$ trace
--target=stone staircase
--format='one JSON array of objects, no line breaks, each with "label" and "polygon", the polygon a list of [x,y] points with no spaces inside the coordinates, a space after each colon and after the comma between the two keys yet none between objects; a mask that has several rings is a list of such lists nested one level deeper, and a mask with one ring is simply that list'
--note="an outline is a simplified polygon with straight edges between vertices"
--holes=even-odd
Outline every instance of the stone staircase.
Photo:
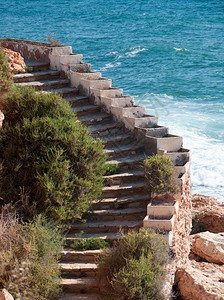
[{"label": "stone staircase", "polygon": [[[145,157],[145,138],[140,138],[143,132],[153,146],[154,153],[160,152],[164,155],[170,156],[176,167],[176,176],[180,181],[186,170],[186,164],[189,159],[188,151],[181,148],[182,144],[179,138],[168,134],[168,129],[157,125],[158,117],[147,115],[141,107],[133,106],[133,99],[123,95],[122,90],[111,88],[111,82],[106,79],[100,77],[100,73],[74,71],[77,82],[76,87],[71,87],[69,79],[61,77],[63,73],[56,70],[50,70],[49,64],[32,61],[25,62],[33,72],[13,75],[15,83],[24,86],[32,86],[39,92],[47,93],[52,92],[57,92],[68,102],[82,124],[88,127],[93,137],[98,137],[103,141],[104,150],[108,157],[107,164],[116,164],[120,167],[115,174],[104,176],[105,184],[102,193],[102,199],[93,201],[92,211],[87,214],[85,223],[79,222],[73,223],[66,238],[66,245],[63,251],[60,264],[62,273],[62,284],[64,293],[61,299],[66,300],[103,299],[101,294],[102,284],[97,276],[97,266],[94,260],[102,250],[74,251],[70,246],[79,235],[83,238],[98,237],[107,241],[111,244],[122,234],[132,230],[138,230],[141,226],[153,228],[160,231],[172,247],[172,230],[175,223],[175,216],[178,211],[178,199],[156,199],[150,203],[150,199],[141,165]],[[125,105],[118,107],[109,107],[112,102],[116,104],[118,100]],[[144,126],[139,126],[143,121]],[[86,67],[84,63],[81,68]],[[171,145],[174,141],[175,147]],[[87,85],[82,85],[83,81]]]}]

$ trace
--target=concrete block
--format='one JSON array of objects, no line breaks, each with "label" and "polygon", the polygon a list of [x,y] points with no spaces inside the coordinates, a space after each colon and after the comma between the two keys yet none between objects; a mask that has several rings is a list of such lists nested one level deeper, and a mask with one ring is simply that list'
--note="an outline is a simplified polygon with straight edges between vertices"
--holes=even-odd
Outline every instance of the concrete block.
[{"label": "concrete block", "polygon": [[144,140],[145,145],[145,149],[148,154],[153,154],[151,153],[157,154],[159,149],[160,150],[172,151],[176,152],[182,148],[183,143],[183,139],[182,137],[169,134],[168,135],[160,138],[150,136],[146,136]]},{"label": "concrete block", "polygon": [[151,217],[153,216],[148,215],[144,218],[143,223],[143,227],[146,228],[151,228],[157,230],[172,231],[172,229],[174,225],[175,220],[175,216],[173,216],[169,219],[158,219]]},{"label": "concrete block", "polygon": [[190,161],[191,155],[191,151],[187,149],[181,148],[180,151],[176,152],[167,152],[167,151],[163,153],[165,155],[169,157],[173,161],[174,165],[179,166],[183,166],[186,162]]},{"label": "concrete block", "polygon": [[163,218],[167,217],[165,218],[170,218],[175,214],[178,212],[179,206],[177,201],[152,201],[152,203],[149,203],[147,207],[147,215],[153,216],[153,217],[165,219]]},{"label": "concrete block", "polygon": [[87,73],[91,73],[91,64],[89,63],[79,63],[75,64],[73,63],[70,67],[70,71],[72,72]]},{"label": "concrete block", "polygon": [[91,86],[90,91],[90,97],[91,101],[92,101],[97,105],[101,105],[101,98],[110,98],[121,97],[123,95],[123,91],[122,89],[114,88],[104,89],[92,88]]},{"label": "concrete block", "polygon": [[110,89],[112,84],[112,80],[110,79],[102,78],[98,78],[100,79],[81,79],[80,86],[81,84],[81,90],[84,95],[86,95],[90,96],[91,94],[91,88],[96,89],[102,90],[106,89]]},{"label": "concrete block", "polygon": [[157,125],[156,127],[148,128],[147,128],[146,132],[146,136],[159,137],[157,138],[162,137],[163,137],[168,135],[168,131],[169,131],[168,127],[162,126]]},{"label": "concrete block", "polygon": [[71,54],[69,55],[60,55],[60,60],[59,58],[60,63],[66,65],[70,65],[80,63],[82,62],[83,56],[82,54]]},{"label": "concrete block", "polygon": [[147,127],[154,126],[157,124],[158,118],[158,117],[146,115],[141,116],[143,117],[136,117],[138,118],[132,117],[124,117],[124,121],[126,125],[126,127],[130,129],[135,131],[135,134],[137,138],[142,138],[140,137],[145,136],[147,130],[144,129]]},{"label": "concrete block", "polygon": [[70,71],[71,76],[70,78],[71,82],[71,86],[73,87],[82,88],[82,80],[96,80],[100,78],[101,78],[102,74],[98,72],[78,72]]},{"label": "concrete block", "polygon": [[70,46],[61,46],[57,47],[52,47],[51,50],[51,55],[68,55],[72,54],[72,47]]},{"label": "concrete block", "polygon": [[122,107],[122,108],[126,107],[130,107],[134,105],[134,98],[132,97],[127,96],[124,96],[120,97],[101,97],[101,103],[104,108],[105,111],[109,113],[111,113],[111,107]]}]

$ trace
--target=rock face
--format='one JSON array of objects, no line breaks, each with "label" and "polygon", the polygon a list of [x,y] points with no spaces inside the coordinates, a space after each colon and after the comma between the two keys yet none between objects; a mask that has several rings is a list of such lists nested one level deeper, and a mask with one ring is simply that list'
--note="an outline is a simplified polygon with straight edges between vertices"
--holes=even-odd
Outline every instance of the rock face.
[{"label": "rock face", "polygon": [[224,232],[224,206],[223,204],[219,204],[215,198],[209,196],[205,196],[196,194],[197,195],[193,195],[192,200],[192,207],[193,207],[192,211],[193,221],[198,224],[200,228],[204,231],[209,231],[215,233]]},{"label": "rock face", "polygon": [[222,233],[216,234],[206,231],[208,232],[204,232],[197,234],[191,236],[191,248],[193,252],[202,258],[208,261],[213,263],[224,264],[224,232]]},{"label": "rock face", "polygon": [[224,267],[209,263],[199,263],[191,260],[185,268],[179,269],[176,274],[176,279],[178,280],[178,284],[179,290],[181,295],[184,300],[224,300]]},{"label": "rock face", "polygon": [[12,50],[6,48],[2,48],[2,49],[5,54],[5,55],[7,58],[10,70],[14,73],[23,73],[25,72],[25,68],[26,66],[23,58],[20,54],[20,53],[12,51]]},{"label": "rock face", "polygon": [[14,299],[10,293],[5,289],[4,288],[0,294],[0,300],[14,300]]}]

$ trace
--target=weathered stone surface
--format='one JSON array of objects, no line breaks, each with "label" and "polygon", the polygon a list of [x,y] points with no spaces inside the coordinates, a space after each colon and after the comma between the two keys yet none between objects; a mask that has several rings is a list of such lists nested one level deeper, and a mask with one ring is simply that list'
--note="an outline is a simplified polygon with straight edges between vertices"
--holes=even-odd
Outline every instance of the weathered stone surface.
[{"label": "weathered stone surface", "polygon": [[21,53],[16,52],[6,48],[2,48],[2,49],[5,54],[7,58],[10,70],[14,73],[24,73],[26,65],[25,66],[24,58],[19,54]]},{"label": "weathered stone surface", "polygon": [[197,234],[191,236],[191,248],[194,253],[210,262],[215,263],[219,263],[224,264],[224,232],[222,233],[216,234],[206,231],[208,232],[204,232]]},{"label": "weathered stone surface", "polygon": [[0,300],[14,300],[13,296],[5,289],[4,288],[0,294]]},{"label": "weathered stone surface", "polygon": [[0,110],[0,127],[1,129],[4,118],[4,115]]},{"label": "weathered stone surface", "polygon": [[192,208],[193,206],[192,213],[193,219],[203,230],[204,231],[209,231],[215,233],[224,232],[224,205],[217,202],[216,198],[208,196],[206,196],[195,194],[192,198]]},{"label": "weathered stone surface", "polygon": [[177,270],[176,275],[176,279],[178,282],[178,287],[183,300],[224,300],[224,267],[209,263],[199,263],[194,261],[190,261],[186,266],[182,268]]}]

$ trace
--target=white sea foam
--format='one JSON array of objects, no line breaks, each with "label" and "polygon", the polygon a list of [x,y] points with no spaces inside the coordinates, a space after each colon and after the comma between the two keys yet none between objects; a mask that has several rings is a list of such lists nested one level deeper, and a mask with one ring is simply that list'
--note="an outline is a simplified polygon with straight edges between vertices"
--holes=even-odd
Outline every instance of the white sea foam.
[{"label": "white sea foam", "polygon": [[185,52],[189,52],[191,51],[186,48],[178,48],[174,47],[173,49],[178,52],[180,51]]},{"label": "white sea foam", "polygon": [[109,63],[104,66],[105,67],[100,68],[100,71],[105,71],[109,69],[117,67],[121,65],[121,62],[115,62],[117,63],[112,64],[114,63]]},{"label": "white sea foam", "polygon": [[133,57],[137,56],[140,52],[143,52],[147,50],[146,48],[139,46],[134,47],[130,48],[130,51],[124,54],[128,57]]}]

